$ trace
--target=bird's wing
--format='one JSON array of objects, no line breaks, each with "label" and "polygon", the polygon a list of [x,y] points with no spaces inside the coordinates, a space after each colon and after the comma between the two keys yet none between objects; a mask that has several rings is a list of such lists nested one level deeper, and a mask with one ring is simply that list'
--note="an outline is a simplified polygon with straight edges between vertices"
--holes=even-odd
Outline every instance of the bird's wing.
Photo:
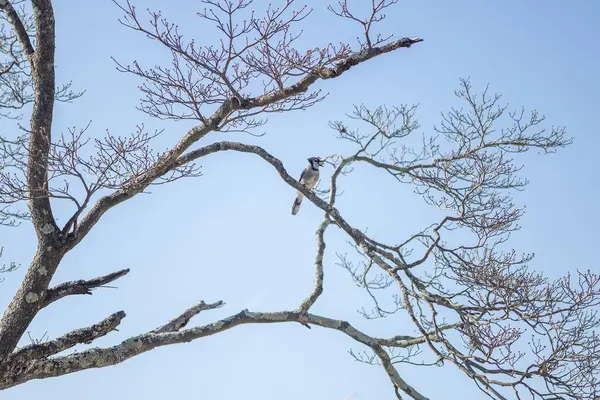
[{"label": "bird's wing", "polygon": [[300,182],[302,183],[302,179],[304,178],[305,174],[307,171],[308,167],[307,167],[304,169],[303,170],[300,176],[299,181]]}]

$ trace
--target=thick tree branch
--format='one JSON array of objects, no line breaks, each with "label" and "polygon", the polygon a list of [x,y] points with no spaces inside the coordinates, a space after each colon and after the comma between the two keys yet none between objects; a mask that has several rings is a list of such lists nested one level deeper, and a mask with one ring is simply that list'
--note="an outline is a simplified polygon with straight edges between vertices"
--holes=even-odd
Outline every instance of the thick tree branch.
[{"label": "thick tree branch", "polygon": [[71,355],[42,360],[36,360],[29,363],[25,372],[16,367],[11,369],[0,378],[0,388],[5,389],[33,379],[40,379],[64,375],[91,368],[99,368],[118,364],[128,359],[158,347],[190,341],[222,332],[240,325],[266,323],[300,322],[340,331],[356,341],[369,347],[377,354],[390,378],[395,385],[415,399],[424,400],[428,399],[420,394],[403,380],[393,366],[389,357],[380,343],[380,339],[374,338],[358,330],[347,322],[295,311],[289,311],[269,313],[252,312],[244,310],[239,313],[207,325],[183,330],[160,333],[151,332],[127,339],[119,345],[108,348],[94,348]]},{"label": "thick tree branch", "polygon": [[114,281],[130,272],[130,269],[124,269],[119,271],[89,280],[81,280],[66,282],[58,285],[48,290],[44,306],[46,306],[57,300],[70,295],[92,294],[92,289],[102,286]]},{"label": "thick tree branch", "polygon": [[30,210],[33,224],[40,239],[46,236],[55,234],[58,228],[53,217],[48,194],[48,159],[51,143],[51,134],[55,93],[55,73],[54,69],[55,51],[55,25],[54,14],[51,0],[37,0],[32,2],[36,29],[36,50],[33,58],[32,69],[32,75],[34,86],[34,102],[31,120],[31,129],[27,170],[27,186],[30,193]]}]

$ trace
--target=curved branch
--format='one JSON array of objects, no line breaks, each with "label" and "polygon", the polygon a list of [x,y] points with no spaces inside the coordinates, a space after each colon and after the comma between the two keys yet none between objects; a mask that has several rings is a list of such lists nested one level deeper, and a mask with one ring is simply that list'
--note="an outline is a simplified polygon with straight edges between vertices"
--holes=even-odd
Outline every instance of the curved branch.
[{"label": "curved branch", "polygon": [[[339,227],[343,230],[383,269],[389,273],[393,273],[393,268],[387,265],[385,261],[377,255],[373,246],[369,243],[370,239],[363,233],[359,230],[354,228],[343,218],[338,210],[329,203],[324,201],[287,173],[281,161],[259,146],[236,142],[220,141],[187,153],[178,158],[174,167],[180,166],[207,155],[221,151],[235,151],[255,154],[262,158],[275,168],[284,182],[300,192],[314,204],[332,218]],[[402,261],[397,259],[391,254],[378,248],[377,253],[381,254],[398,265],[403,265]]]}]

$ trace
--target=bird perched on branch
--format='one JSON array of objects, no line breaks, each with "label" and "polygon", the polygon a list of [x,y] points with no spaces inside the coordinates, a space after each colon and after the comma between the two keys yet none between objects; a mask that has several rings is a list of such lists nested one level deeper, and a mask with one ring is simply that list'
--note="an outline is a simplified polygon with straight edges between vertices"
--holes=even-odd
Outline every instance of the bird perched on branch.
[{"label": "bird perched on branch", "polygon": [[[312,189],[316,186],[319,179],[319,167],[324,165],[324,161],[317,157],[311,157],[306,160],[308,160],[308,164],[302,173],[300,177],[299,182],[304,185],[309,189]],[[296,215],[298,212],[304,196],[301,192],[298,192],[291,211],[291,215]]]}]

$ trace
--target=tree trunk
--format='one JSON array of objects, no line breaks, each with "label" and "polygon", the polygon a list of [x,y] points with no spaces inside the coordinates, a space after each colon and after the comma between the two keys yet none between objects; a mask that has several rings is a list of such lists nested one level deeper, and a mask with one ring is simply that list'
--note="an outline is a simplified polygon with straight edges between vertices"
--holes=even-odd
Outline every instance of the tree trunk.
[{"label": "tree trunk", "polygon": [[39,310],[44,307],[48,286],[64,253],[61,243],[62,235],[55,222],[52,212],[48,189],[48,159],[51,142],[51,134],[55,93],[55,24],[53,8],[50,0],[37,0],[32,2],[36,29],[36,46],[31,60],[32,76],[34,87],[34,101],[30,124],[31,128],[27,172],[27,185],[30,197],[29,205],[33,225],[38,237],[38,249],[20,289],[9,305],[0,321],[0,360],[4,360],[14,349],[29,325]]},{"label": "tree trunk", "polygon": [[5,311],[0,322],[0,360],[4,360],[15,348],[36,314],[44,307],[47,300],[47,288],[64,254],[59,250],[54,248],[59,245],[54,241],[45,240],[41,243],[19,290]]}]

